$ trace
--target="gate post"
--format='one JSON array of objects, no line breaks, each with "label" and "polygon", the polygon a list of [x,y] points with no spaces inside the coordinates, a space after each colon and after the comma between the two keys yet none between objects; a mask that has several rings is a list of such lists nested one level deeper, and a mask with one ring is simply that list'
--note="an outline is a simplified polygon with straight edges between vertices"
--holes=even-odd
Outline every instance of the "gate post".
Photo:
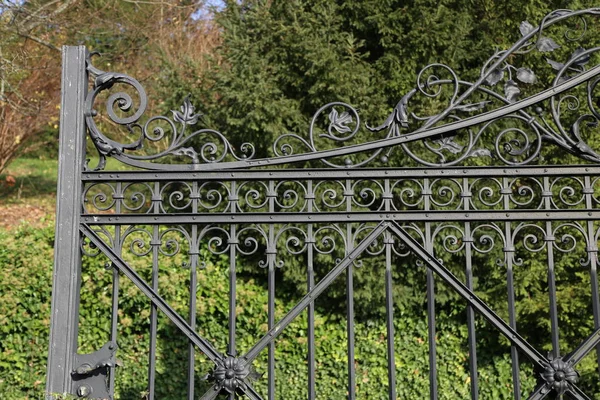
[{"label": "gate post", "polygon": [[82,191],[81,174],[84,168],[86,135],[85,125],[84,106],[88,83],[86,67],[87,52],[85,46],[64,46],[62,50],[62,72],[58,179],[56,219],[55,256],[54,261],[50,337],[47,369],[46,390],[46,399],[54,399],[58,395],[72,392],[72,384],[71,373],[78,346],[78,325],[80,280],[81,276],[80,235],[79,227],[81,210],[81,195]]}]

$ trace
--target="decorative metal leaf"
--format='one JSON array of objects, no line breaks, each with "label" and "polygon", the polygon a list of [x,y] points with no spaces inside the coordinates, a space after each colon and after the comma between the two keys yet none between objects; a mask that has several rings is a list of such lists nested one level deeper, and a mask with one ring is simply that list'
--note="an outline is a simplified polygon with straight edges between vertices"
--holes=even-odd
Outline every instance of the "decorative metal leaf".
[{"label": "decorative metal leaf", "polygon": [[201,115],[200,113],[194,115],[195,108],[191,103],[187,95],[183,104],[180,109],[182,111],[177,111],[173,110],[174,120],[183,124],[188,125],[193,125],[197,123],[198,119]]},{"label": "decorative metal leaf", "polygon": [[491,153],[488,149],[480,148],[478,149],[474,149],[469,153],[469,157],[491,157]]},{"label": "decorative metal leaf", "polygon": [[330,128],[334,129],[339,133],[347,133],[352,131],[352,129],[346,125],[352,122],[352,116],[347,112],[343,111],[340,115],[335,108],[333,108],[328,117],[330,121]]},{"label": "decorative metal leaf", "polygon": [[485,80],[484,83],[490,86],[492,86],[496,85],[499,81],[503,79],[504,75],[504,74],[503,70],[499,69],[495,69],[495,70],[491,72]]},{"label": "decorative metal leaf", "polygon": [[517,84],[513,80],[509,80],[505,85],[504,90],[506,99],[511,103],[513,103],[517,101],[519,96],[521,92]]},{"label": "decorative metal leaf", "polygon": [[539,51],[544,52],[550,52],[560,48],[560,44],[559,46],[553,39],[546,37],[543,36],[538,39],[538,41],[536,45]]},{"label": "decorative metal leaf", "polygon": [[567,75],[562,75],[558,80],[557,84],[561,84],[571,79],[571,76]]},{"label": "decorative metal leaf", "polygon": [[455,107],[455,111],[456,110],[464,112],[470,112],[478,110],[484,108],[491,101],[482,101],[482,102],[470,104],[462,105]]},{"label": "decorative metal leaf", "polygon": [[455,135],[451,135],[447,136],[444,136],[438,139],[432,140],[432,142],[438,145],[441,150],[446,150],[454,154],[459,154],[463,150],[464,146],[454,142]]},{"label": "decorative metal leaf", "polygon": [[523,37],[527,35],[536,29],[532,24],[527,21],[522,21],[519,29]]},{"label": "decorative metal leaf", "polygon": [[531,69],[527,68],[519,68],[517,71],[517,75],[516,75],[518,80],[524,83],[528,83],[530,84],[535,82],[536,78],[535,74]]},{"label": "decorative metal leaf", "polygon": [[547,58],[546,57],[546,61],[550,64],[553,69],[557,70],[561,70],[564,66],[564,64],[551,60]]},{"label": "decorative metal leaf", "polygon": [[180,148],[171,152],[171,154],[175,155],[176,156],[183,156],[191,158],[193,163],[195,164],[199,162],[198,155],[196,151],[191,147],[180,147]]},{"label": "decorative metal leaf", "polygon": [[579,57],[577,56],[579,56],[586,51],[584,48],[580,47],[574,51],[573,55],[572,53],[571,59],[574,60],[573,65],[582,66],[588,63],[590,60],[591,55],[589,54]]}]

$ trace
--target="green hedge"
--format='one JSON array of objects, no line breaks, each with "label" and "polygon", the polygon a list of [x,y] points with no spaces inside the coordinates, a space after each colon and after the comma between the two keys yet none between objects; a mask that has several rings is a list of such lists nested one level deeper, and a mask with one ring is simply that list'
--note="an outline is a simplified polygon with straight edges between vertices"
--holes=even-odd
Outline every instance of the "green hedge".
[{"label": "green hedge", "polygon": [[[16,231],[0,233],[0,399],[41,399],[44,392],[50,308],[53,228],[35,229],[24,227]],[[123,363],[117,374],[117,399],[141,399],[146,394],[149,315],[149,303],[126,278],[121,278],[119,345],[118,357]],[[429,394],[427,330],[426,315],[397,310],[394,323],[398,398],[426,398]],[[84,259],[80,324],[80,352],[91,352],[107,341],[110,324],[112,270],[103,267],[104,260],[97,258]],[[321,399],[343,399],[346,395],[346,320],[342,314],[317,312],[316,322],[317,392]],[[210,261],[198,276],[198,331],[221,351],[226,350],[228,289],[226,258],[219,259],[206,253],[201,256]],[[387,398],[386,328],[383,318],[356,322],[356,381],[358,398],[367,399]],[[463,399],[469,397],[469,382],[466,325],[444,316],[438,318],[437,337],[440,399]],[[307,320],[305,312],[283,332],[276,344],[276,392],[279,399],[305,399],[307,376]],[[167,318],[159,315],[158,326],[156,395],[158,399],[184,399],[186,394],[187,341]],[[512,380],[508,345],[496,342],[490,347],[490,328],[478,319],[480,399],[511,399]],[[240,278],[238,282],[238,351],[245,352],[267,329],[267,293],[259,280]],[[187,317],[189,272],[175,259],[161,266],[159,291],[182,316]],[[206,357],[196,355],[196,391],[199,396],[210,386],[200,378],[212,369]],[[253,384],[260,393],[266,394],[266,354],[261,354],[254,364],[256,371],[265,374]],[[523,392],[528,393],[535,382],[534,375],[524,360],[521,372]],[[295,304],[290,300],[277,301],[277,317],[281,316]],[[134,266],[142,276],[149,276],[150,266],[142,257]],[[593,360],[589,357],[582,369],[594,375]],[[318,310],[327,306],[317,302]]]}]

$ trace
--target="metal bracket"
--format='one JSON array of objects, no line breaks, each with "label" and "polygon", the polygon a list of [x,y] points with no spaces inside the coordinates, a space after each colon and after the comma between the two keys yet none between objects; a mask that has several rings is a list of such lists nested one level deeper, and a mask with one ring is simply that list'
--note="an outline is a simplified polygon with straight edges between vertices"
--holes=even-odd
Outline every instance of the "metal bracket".
[{"label": "metal bracket", "polygon": [[73,393],[76,393],[78,397],[83,398],[108,399],[112,399],[112,395],[109,393],[108,380],[109,369],[118,365],[118,362],[115,357],[116,351],[118,347],[116,342],[107,342],[104,346],[95,352],[90,354],[76,354],[74,362],[75,366],[71,372],[73,383]]}]

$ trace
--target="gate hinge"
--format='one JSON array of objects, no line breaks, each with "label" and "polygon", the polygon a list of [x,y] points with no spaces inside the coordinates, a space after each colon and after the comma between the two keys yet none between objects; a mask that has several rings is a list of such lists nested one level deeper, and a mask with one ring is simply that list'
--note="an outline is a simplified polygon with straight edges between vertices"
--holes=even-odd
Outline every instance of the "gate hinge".
[{"label": "gate hinge", "polygon": [[74,362],[75,366],[71,372],[74,387],[72,392],[80,398],[112,399],[112,393],[109,393],[108,378],[109,369],[120,365],[120,362],[115,357],[118,347],[116,343],[111,341],[95,352],[88,354],[76,354]]}]

